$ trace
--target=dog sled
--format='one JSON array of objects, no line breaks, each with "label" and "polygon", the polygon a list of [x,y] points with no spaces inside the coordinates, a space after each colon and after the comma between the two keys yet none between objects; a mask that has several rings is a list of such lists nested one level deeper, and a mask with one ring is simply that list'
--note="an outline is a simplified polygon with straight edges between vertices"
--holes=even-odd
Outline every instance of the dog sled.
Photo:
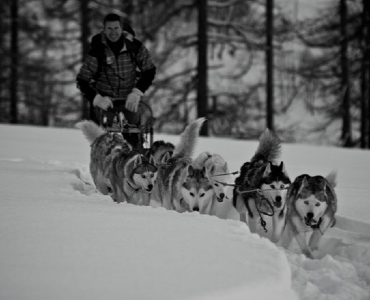
[{"label": "dog sled", "polygon": [[108,132],[120,132],[126,140],[138,151],[144,153],[152,147],[154,136],[153,126],[155,119],[151,108],[145,101],[140,101],[138,109],[139,115],[139,120],[133,124],[129,123],[129,122],[125,115],[125,107],[124,109],[125,101],[122,99],[115,99],[113,102],[115,106],[105,111],[101,110],[97,113],[100,125]]}]

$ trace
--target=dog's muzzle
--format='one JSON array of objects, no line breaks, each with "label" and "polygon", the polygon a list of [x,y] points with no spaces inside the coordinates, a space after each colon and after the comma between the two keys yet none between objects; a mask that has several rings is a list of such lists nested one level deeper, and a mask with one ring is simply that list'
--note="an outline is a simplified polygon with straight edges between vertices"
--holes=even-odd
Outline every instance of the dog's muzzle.
[{"label": "dog's muzzle", "polygon": [[223,202],[224,198],[225,198],[225,194],[224,193],[220,193],[219,196],[220,197],[216,196],[218,202]]},{"label": "dog's muzzle", "polygon": [[308,227],[315,227],[318,223],[319,222],[314,219],[314,214],[311,212],[309,212],[304,218],[305,225]]},{"label": "dog's muzzle", "polygon": [[153,185],[151,184],[149,184],[145,190],[147,191],[145,192],[151,193],[153,188]]},{"label": "dog's muzzle", "polygon": [[276,196],[275,201],[273,201],[273,203],[276,208],[280,208],[281,207],[283,203],[282,201],[282,197],[280,196]]}]

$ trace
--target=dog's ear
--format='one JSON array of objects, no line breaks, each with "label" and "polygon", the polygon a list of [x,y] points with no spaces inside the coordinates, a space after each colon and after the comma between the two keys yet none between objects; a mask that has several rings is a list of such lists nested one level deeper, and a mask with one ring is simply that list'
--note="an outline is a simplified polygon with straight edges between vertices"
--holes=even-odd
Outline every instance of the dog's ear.
[{"label": "dog's ear", "polygon": [[287,177],[289,184],[291,183],[290,180],[288,172],[286,170],[285,165],[283,161],[282,160],[279,167],[282,173]]},{"label": "dog's ear", "polygon": [[172,155],[168,152],[166,152],[162,158],[161,160],[161,164],[163,164],[167,162],[171,156]]},{"label": "dog's ear", "polygon": [[212,176],[214,173],[216,168],[215,164],[214,166],[213,164],[209,170],[209,174]]},{"label": "dog's ear", "polygon": [[142,159],[141,155],[136,155],[135,159],[134,160],[134,168],[135,168],[140,165],[142,164]]},{"label": "dog's ear", "polygon": [[194,169],[192,165],[190,164],[188,167],[188,176],[192,177],[193,175],[194,177]]},{"label": "dog's ear", "polygon": [[326,189],[327,185],[326,180],[324,178],[323,183],[323,193],[325,197],[326,199],[327,197]]},{"label": "dog's ear", "polygon": [[297,193],[297,196],[299,196],[303,190],[303,189],[307,187],[308,185],[307,177],[305,176],[304,176],[301,184],[299,189]]},{"label": "dog's ear", "polygon": [[287,172],[285,168],[285,165],[283,161],[282,160],[279,166],[280,169],[282,173],[286,174],[287,176]]},{"label": "dog's ear", "polygon": [[271,164],[273,163],[269,162],[266,166],[265,170],[263,174],[263,178],[268,176],[271,172]]},{"label": "dog's ear", "polygon": [[[206,167],[204,166],[201,171],[201,175],[202,177],[206,177],[207,171]],[[214,172],[210,173],[213,174],[213,173]]]},{"label": "dog's ear", "polygon": [[149,163],[153,165],[153,166],[157,166],[156,162],[153,156],[151,154],[149,158]]}]

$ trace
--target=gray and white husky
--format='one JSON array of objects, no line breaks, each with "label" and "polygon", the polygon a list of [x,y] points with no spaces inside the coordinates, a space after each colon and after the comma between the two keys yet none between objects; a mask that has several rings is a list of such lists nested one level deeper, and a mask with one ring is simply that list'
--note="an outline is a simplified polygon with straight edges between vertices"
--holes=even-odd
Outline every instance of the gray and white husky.
[{"label": "gray and white husky", "polygon": [[215,153],[213,154],[207,151],[206,151],[199,154],[193,162],[193,167],[197,169],[201,169],[205,168],[205,173],[211,187],[212,185],[213,195],[211,202],[208,206],[209,208],[204,213],[206,214],[215,215],[217,202],[222,202],[229,197],[227,197],[227,185],[231,183],[232,181],[231,175],[230,175],[227,162],[220,155]]},{"label": "gray and white husky", "polygon": [[[291,182],[287,173],[283,162],[277,165],[276,160],[280,156],[281,148],[281,143],[277,136],[267,129],[260,137],[259,145],[256,152],[250,161],[243,164],[240,170],[240,176],[235,179],[235,186],[233,192],[233,204],[240,215],[240,220],[248,224],[250,231],[256,234],[263,214],[272,218],[272,230],[271,241],[276,243],[280,240],[282,232],[284,228],[287,208],[285,203],[287,190]],[[248,212],[248,223],[245,216]]]},{"label": "gray and white husky", "polygon": [[189,206],[183,201],[183,197],[181,192],[183,183],[185,182],[188,176],[189,167],[192,162],[192,157],[199,134],[200,129],[206,118],[199,118],[188,125],[185,129],[180,138],[180,142],[175,147],[172,156],[168,153],[165,154],[158,167],[158,174],[155,189],[155,200],[161,203],[162,206],[169,210],[175,210],[179,212],[190,211]]},{"label": "gray and white husky", "polygon": [[126,141],[120,133],[111,133],[107,132],[101,127],[91,121],[84,120],[75,125],[81,130],[91,146],[90,165],[90,172],[97,188],[102,194],[111,196],[115,202],[125,202],[143,205],[149,205],[150,200],[148,193],[152,192],[157,175],[157,168],[153,157],[148,158],[140,153],[133,150],[132,146]]},{"label": "gray and white husky", "polygon": [[[303,254],[310,258],[313,258],[312,251],[317,250],[321,239],[327,229],[335,224],[335,214],[337,210],[337,198],[334,189],[336,185],[336,173],[332,172],[325,178],[321,176],[310,176],[306,174],[301,175],[296,178],[290,187],[287,194],[287,205],[288,209],[286,222],[286,226],[281,243],[283,247],[288,248],[294,236]],[[306,240],[306,234],[312,233],[308,244]]]},{"label": "gray and white husky", "polygon": [[199,169],[195,169],[192,165],[189,165],[188,170],[188,175],[185,181],[182,186],[181,191],[183,201],[185,202],[190,211],[197,211],[203,214],[211,214],[215,209],[213,199],[214,193],[211,185],[206,175],[206,168]]}]

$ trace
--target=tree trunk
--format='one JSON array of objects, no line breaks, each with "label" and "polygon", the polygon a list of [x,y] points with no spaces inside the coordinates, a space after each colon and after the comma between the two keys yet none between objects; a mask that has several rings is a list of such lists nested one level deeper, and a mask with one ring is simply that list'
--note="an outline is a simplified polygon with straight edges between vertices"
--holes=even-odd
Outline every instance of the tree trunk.
[{"label": "tree trunk", "polygon": [[364,116],[367,122],[367,148],[370,148],[370,4],[368,0],[363,0],[364,4],[365,16],[364,28],[366,45],[365,63],[366,67],[365,73],[368,75],[364,77],[366,81],[365,84],[367,88],[364,101],[366,104],[365,110],[365,114]]},{"label": "tree trunk", "polygon": [[11,104],[10,110],[11,114],[11,123],[18,124],[18,99],[17,95],[18,85],[18,57],[19,53],[18,40],[18,32],[19,28],[18,27],[19,23],[18,12],[18,0],[12,0],[11,5],[11,22],[12,26],[11,31],[11,82],[10,86]]},{"label": "tree trunk", "polygon": [[352,145],[351,115],[350,110],[350,84],[349,77],[348,54],[348,45],[347,22],[347,5],[346,0],[341,0],[340,3],[341,32],[341,74],[342,106],[342,136],[341,136],[343,147],[351,147]]},{"label": "tree trunk", "polygon": [[[5,94],[6,92],[4,88],[4,83],[5,65],[3,60],[0,60],[0,113],[0,123],[4,120],[7,115],[8,108],[5,108]],[[5,46],[5,37],[7,33],[7,29],[5,28],[6,24],[5,23],[5,18],[6,14],[5,10],[7,7],[3,0],[0,4],[0,49],[2,52]]]},{"label": "tree trunk", "polygon": [[370,79],[370,30],[369,26],[370,22],[370,4],[368,0],[363,0],[362,27],[362,34],[360,42],[364,44],[363,53],[363,62],[361,66],[361,127],[360,148],[366,148],[370,147],[370,138],[369,134],[370,130],[370,123],[369,119],[370,115],[369,110],[369,100],[370,92],[369,94],[370,85],[369,87]]},{"label": "tree trunk", "polygon": [[273,36],[274,30],[273,26],[274,16],[273,17],[274,0],[266,0],[266,61],[266,110],[267,126],[272,132],[275,128],[274,127],[274,59]]},{"label": "tree trunk", "polygon": [[[208,107],[208,98],[207,75],[207,70],[208,66],[207,59],[207,0],[199,0],[198,3],[198,55],[197,80],[197,113],[198,117],[207,117]],[[201,136],[208,136],[208,122],[205,122],[202,127],[200,133]]]},{"label": "tree trunk", "polygon": [[[90,25],[89,27],[90,21],[90,17],[89,4],[90,0],[80,0],[81,25],[81,38],[80,36],[82,48],[81,50],[82,52],[82,59],[84,60],[87,54],[90,47],[89,38],[91,34]],[[82,95],[82,119],[94,119],[94,111],[92,106]]]}]

